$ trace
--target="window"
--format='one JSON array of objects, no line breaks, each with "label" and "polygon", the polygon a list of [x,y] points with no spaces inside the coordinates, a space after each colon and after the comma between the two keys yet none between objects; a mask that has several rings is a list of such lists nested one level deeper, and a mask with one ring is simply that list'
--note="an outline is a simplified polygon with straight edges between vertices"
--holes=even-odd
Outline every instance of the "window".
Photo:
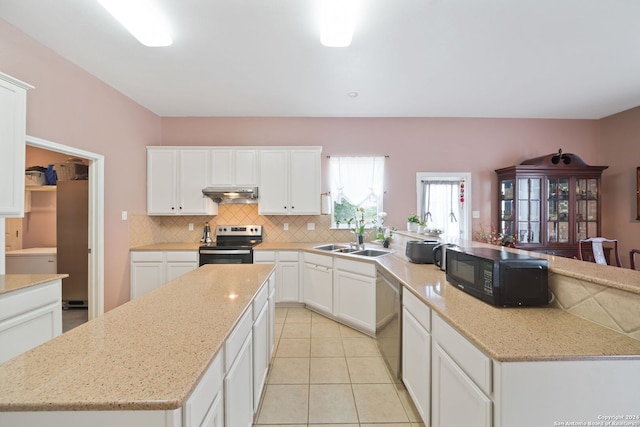
[{"label": "window", "polygon": [[469,239],[470,224],[469,211],[471,191],[471,173],[417,173],[417,186],[418,214],[428,230],[438,229],[442,233],[441,237],[446,241],[458,239]]},{"label": "window", "polygon": [[364,221],[370,225],[378,218],[378,213],[383,211],[384,157],[330,157],[330,189],[333,202],[332,227],[339,228],[349,228],[355,216],[355,209],[364,208]]}]

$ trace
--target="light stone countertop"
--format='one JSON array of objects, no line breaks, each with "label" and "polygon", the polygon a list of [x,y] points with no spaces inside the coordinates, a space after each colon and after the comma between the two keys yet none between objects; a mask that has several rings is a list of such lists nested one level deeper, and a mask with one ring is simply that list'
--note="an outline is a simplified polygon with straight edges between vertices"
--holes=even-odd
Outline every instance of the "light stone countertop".
[{"label": "light stone countertop", "polygon": [[163,286],[117,308],[5,363],[0,366],[0,411],[87,410],[173,410],[181,407],[208,366],[221,348],[243,313],[249,306],[258,290],[268,278],[275,265],[207,265],[174,280]]},{"label": "light stone countertop", "polygon": [[135,247],[130,249],[130,251],[198,251],[199,247],[203,245],[203,243],[191,243],[171,242],[169,243],[159,243],[141,246]]},{"label": "light stone countertop", "polygon": [[68,277],[68,274],[8,274],[6,275],[0,275],[0,295],[6,294],[33,286],[35,286],[47,282]]},{"label": "light stone countertop", "polygon": [[[630,358],[640,360],[640,342],[617,332],[580,318],[557,308],[547,307],[516,307],[510,308],[494,307],[463,292],[448,283],[444,272],[431,264],[415,264],[407,261],[402,247],[392,246],[393,254],[370,259],[358,257],[360,261],[375,262],[403,284],[405,289],[412,292],[438,314],[461,332],[494,360],[504,362],[559,360],[625,359]],[[614,271],[609,274],[609,280],[621,287],[625,285],[615,280],[624,280],[625,274],[636,275],[640,273],[615,267],[600,266],[591,263],[555,257],[549,261],[551,271],[555,262],[560,264],[559,272],[567,270],[579,275],[588,275],[590,270],[598,267]],[[260,244],[255,250],[305,250],[338,257],[353,257],[347,254],[337,254],[312,248],[323,243],[274,243]],[[475,241],[468,246],[476,246]],[[477,246],[486,246],[478,242]],[[631,284],[632,289],[639,289]]]}]

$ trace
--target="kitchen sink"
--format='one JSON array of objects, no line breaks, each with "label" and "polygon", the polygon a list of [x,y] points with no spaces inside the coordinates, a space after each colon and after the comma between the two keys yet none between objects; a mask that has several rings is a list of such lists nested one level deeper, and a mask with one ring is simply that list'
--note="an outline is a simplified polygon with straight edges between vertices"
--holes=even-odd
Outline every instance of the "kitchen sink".
[{"label": "kitchen sink", "polygon": [[348,250],[350,249],[348,245],[334,244],[327,244],[325,245],[315,246],[314,249],[330,251],[341,251]]},{"label": "kitchen sink", "polygon": [[379,250],[373,249],[365,249],[367,250],[363,250],[352,252],[353,255],[365,256],[366,257],[377,257],[389,254],[392,252],[390,251]]},{"label": "kitchen sink", "polygon": [[340,248],[332,250],[332,252],[341,253],[352,253],[360,251],[358,250],[360,249],[348,248],[344,247],[346,248]]}]

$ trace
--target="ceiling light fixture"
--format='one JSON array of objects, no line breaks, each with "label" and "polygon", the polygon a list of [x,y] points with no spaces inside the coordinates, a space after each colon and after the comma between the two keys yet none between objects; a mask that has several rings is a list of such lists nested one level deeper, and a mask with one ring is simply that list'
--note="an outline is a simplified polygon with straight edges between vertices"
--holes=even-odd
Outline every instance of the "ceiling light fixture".
[{"label": "ceiling light fixture", "polygon": [[133,35],[139,42],[146,46],[153,47],[162,47],[172,45],[172,40],[167,23],[153,1],[149,0],[96,0],[101,5]]},{"label": "ceiling light fixture", "polygon": [[328,47],[346,47],[351,44],[359,0],[322,0],[321,7],[321,44]]}]

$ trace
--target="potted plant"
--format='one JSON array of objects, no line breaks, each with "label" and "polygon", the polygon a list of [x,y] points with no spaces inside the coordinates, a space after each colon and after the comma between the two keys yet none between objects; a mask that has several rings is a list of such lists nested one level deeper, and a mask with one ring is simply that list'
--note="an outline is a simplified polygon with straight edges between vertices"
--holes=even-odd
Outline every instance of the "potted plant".
[{"label": "potted plant", "polygon": [[420,221],[418,227],[418,233],[424,233],[426,229],[426,225],[424,221]]},{"label": "potted plant", "polygon": [[413,214],[408,217],[407,222],[407,229],[408,231],[417,232],[419,226],[420,220],[417,214]]}]

